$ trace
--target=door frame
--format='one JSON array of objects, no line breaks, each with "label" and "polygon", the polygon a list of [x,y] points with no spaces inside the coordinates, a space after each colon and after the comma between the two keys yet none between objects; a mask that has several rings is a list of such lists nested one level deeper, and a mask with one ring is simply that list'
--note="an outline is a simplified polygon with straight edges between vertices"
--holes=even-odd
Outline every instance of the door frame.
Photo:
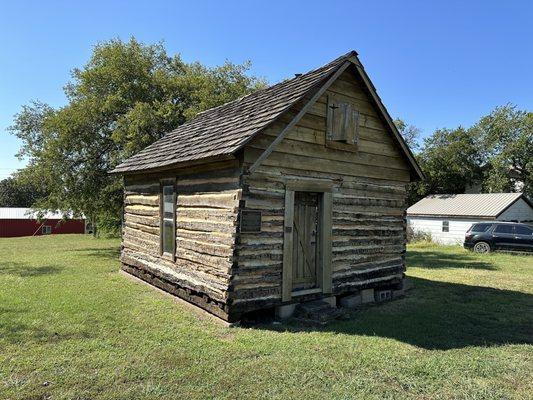
[{"label": "door frame", "polygon": [[[295,296],[313,293],[321,293],[330,294],[332,291],[332,271],[331,267],[332,245],[332,192],[334,183],[322,180],[305,180],[287,180],[285,186],[285,201],[284,222],[283,226],[284,232],[283,257],[282,284],[282,302],[290,301]],[[319,194],[319,245],[317,261],[317,288],[293,292],[292,283],[293,270],[292,266],[293,242],[294,204],[296,191],[305,192],[315,192]]]}]

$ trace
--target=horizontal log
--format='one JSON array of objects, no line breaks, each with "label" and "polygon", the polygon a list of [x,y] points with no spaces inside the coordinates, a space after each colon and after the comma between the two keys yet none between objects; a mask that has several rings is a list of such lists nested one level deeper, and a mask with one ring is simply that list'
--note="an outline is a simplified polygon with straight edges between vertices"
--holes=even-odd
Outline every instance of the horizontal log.
[{"label": "horizontal log", "polygon": [[201,264],[202,268],[200,268],[205,270],[205,267],[210,267],[209,271],[216,271],[217,274],[221,273],[225,274],[229,274],[229,270],[231,267],[233,260],[231,256],[219,257],[214,255],[191,250],[182,247],[176,250],[176,263],[180,263],[178,260],[185,260],[199,264]]},{"label": "horizontal log", "polygon": [[332,263],[332,270],[334,274],[340,271],[356,270],[361,266],[391,261],[392,260],[398,260],[403,258],[397,253],[389,253],[385,252],[378,254],[365,254],[355,255],[349,260],[338,260]]},{"label": "horizontal log", "polygon": [[154,216],[159,217],[160,212],[159,210],[159,206],[156,207],[143,205],[126,205],[124,209],[126,213],[133,214],[131,215],[150,216]]},{"label": "horizontal log", "polygon": [[135,229],[132,228],[128,226],[124,226],[123,229],[123,235],[129,235],[129,236],[138,238],[147,242],[149,242],[159,244],[160,239],[159,234],[153,234]]},{"label": "horizontal log", "polygon": [[159,204],[159,195],[126,195],[124,201],[125,204],[130,205],[138,204],[139,205],[151,205],[158,206]]},{"label": "horizontal log", "polygon": [[398,273],[381,277],[366,279],[355,280],[354,278],[350,277],[350,280],[345,282],[333,282],[333,290],[338,291],[350,289],[359,289],[363,287],[363,286],[367,286],[381,282],[388,282],[401,281],[403,278],[403,273]]},{"label": "horizontal log", "polygon": [[209,222],[205,220],[190,219],[181,217],[176,218],[176,225],[177,229],[182,229],[191,231],[212,232],[218,232],[231,234],[236,231],[236,221],[217,221]]},{"label": "horizontal log", "polygon": [[235,241],[235,237],[236,231],[231,233],[215,232],[211,232],[193,231],[182,229],[177,229],[176,235],[179,238],[194,240],[203,242],[207,242],[215,244],[228,245],[232,245]]},{"label": "horizontal log", "polygon": [[147,233],[152,234],[159,235],[160,231],[159,227],[150,226],[142,224],[135,223],[128,220],[127,219],[124,223],[127,227]]},{"label": "horizontal log", "polygon": [[240,171],[238,168],[231,168],[229,169],[219,170],[179,177],[177,181],[177,191],[180,193],[185,192],[189,193],[202,192],[215,192],[239,189]]},{"label": "horizontal log", "polygon": [[152,182],[154,183],[134,184],[125,186],[124,191],[125,194],[150,195],[159,194],[160,188],[160,182]]},{"label": "horizontal log", "polygon": [[125,213],[124,214],[124,221],[155,227],[159,227],[160,218],[156,217],[131,214],[127,212]]},{"label": "horizontal log", "polygon": [[334,197],[333,199],[334,203],[341,205],[346,205],[365,206],[370,207],[374,206],[383,207],[393,207],[400,208],[404,206],[404,200],[394,199],[380,198],[364,196],[351,196],[345,195],[341,193],[334,193]]},{"label": "horizontal log", "polygon": [[233,209],[238,207],[241,196],[241,190],[218,193],[194,194],[179,194],[177,197],[177,203],[178,207],[205,207],[220,208]]},{"label": "horizontal log", "polygon": [[157,246],[152,243],[147,243],[136,238],[127,237],[123,237],[122,242],[122,246],[126,249],[130,249],[136,252],[141,252],[149,254],[155,256],[159,255],[159,246]]},{"label": "horizontal log", "polygon": [[176,246],[177,244],[177,249],[186,249],[197,252],[212,255],[214,256],[227,258],[233,256],[234,248],[232,245],[223,244],[210,242],[198,241],[185,238],[182,238],[178,236]]},{"label": "horizontal log", "polygon": [[205,208],[177,207],[177,214],[178,218],[198,219],[199,220],[214,221],[227,222],[236,221],[238,213],[236,209],[214,208]]}]

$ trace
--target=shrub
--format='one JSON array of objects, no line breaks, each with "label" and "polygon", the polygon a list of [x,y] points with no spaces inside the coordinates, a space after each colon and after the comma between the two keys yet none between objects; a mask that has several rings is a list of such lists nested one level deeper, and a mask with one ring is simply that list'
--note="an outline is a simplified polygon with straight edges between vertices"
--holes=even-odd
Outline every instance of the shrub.
[{"label": "shrub", "polygon": [[407,241],[408,243],[419,242],[432,242],[432,238],[431,233],[417,230],[414,230],[411,225],[407,225],[406,235],[407,237]]}]

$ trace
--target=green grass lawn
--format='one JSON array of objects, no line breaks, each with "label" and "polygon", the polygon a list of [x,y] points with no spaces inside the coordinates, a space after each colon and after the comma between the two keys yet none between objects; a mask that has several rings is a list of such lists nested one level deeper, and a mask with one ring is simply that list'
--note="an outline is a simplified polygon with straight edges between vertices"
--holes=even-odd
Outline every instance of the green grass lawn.
[{"label": "green grass lawn", "polygon": [[408,254],[408,274],[416,287],[405,298],[358,312],[349,320],[336,322],[323,329],[300,328],[296,325],[225,328],[151,288],[128,279],[119,273],[118,240],[93,239],[79,234],[30,238],[0,239],[0,399],[117,399],[296,398],[300,399],[439,398],[531,398],[533,391],[533,256],[504,254],[476,255],[457,247],[437,247],[426,244],[410,246]]}]

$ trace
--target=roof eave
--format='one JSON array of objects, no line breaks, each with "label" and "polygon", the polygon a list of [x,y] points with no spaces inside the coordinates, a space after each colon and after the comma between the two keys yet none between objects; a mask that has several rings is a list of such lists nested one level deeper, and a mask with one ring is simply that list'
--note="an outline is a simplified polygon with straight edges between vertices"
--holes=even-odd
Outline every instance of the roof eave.
[{"label": "roof eave", "polygon": [[225,161],[238,160],[233,153],[230,154],[221,154],[221,155],[205,157],[187,161],[177,162],[166,165],[151,168],[129,169],[123,169],[117,170],[116,168],[108,172],[109,175],[130,175],[145,174],[154,173],[189,167],[199,165],[212,163],[216,162]]},{"label": "roof eave", "polygon": [[495,215],[488,216],[486,215],[482,216],[478,215],[466,215],[444,214],[428,214],[412,213],[406,212],[407,217],[414,217],[435,218],[461,218],[482,219],[494,219],[498,217]]}]

